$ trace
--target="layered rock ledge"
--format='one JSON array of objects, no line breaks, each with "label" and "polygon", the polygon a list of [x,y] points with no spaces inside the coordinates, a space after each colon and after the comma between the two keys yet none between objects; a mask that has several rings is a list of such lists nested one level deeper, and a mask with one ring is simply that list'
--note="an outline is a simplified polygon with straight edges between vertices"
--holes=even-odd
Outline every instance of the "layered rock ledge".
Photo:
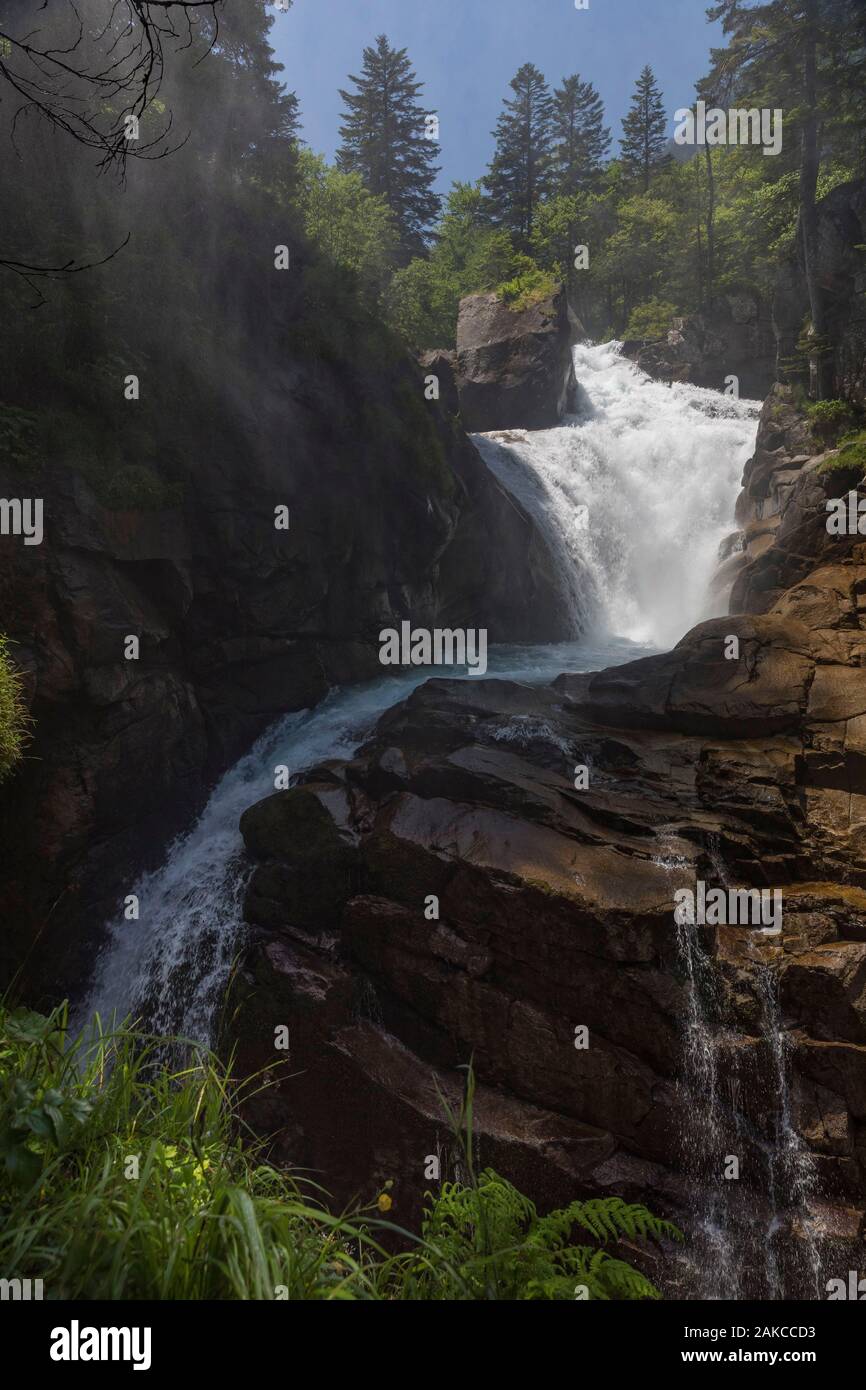
[{"label": "layered rock ledge", "polygon": [[[776,937],[746,924],[698,933],[713,972],[717,1107],[739,1136],[750,1223],[770,1230],[776,1201],[804,1231],[792,1197],[772,1190],[781,1132],[807,1156],[809,1215],[819,1241],[861,1258],[866,1176],[866,546],[860,537],[829,538],[824,507],[835,480],[800,453],[803,425],[793,410],[782,420],[771,404],[765,412],[739,511],[748,529],[761,477],[778,477],[779,524],[760,547],[751,534],[739,561],[734,615],[701,624],[670,653],[536,688],[496,680],[430,681],[387,715],[353,761],[323,766],[246,812],[241,827],[255,867],[246,901],[251,943],[232,989],[232,1035],[243,1071],[274,1063],[273,1027],[288,1024],[291,1041],[287,1070],[249,1111],[283,1160],[310,1168],[339,1198],[394,1178],[399,1212],[409,1214],[423,1199],[425,1156],[449,1151],[437,1088],[452,1098],[470,1059],[479,1079],[475,1132],[485,1161],[498,1163],[544,1204],[611,1191],[650,1202],[688,1225],[698,1205],[688,1151],[702,1099],[689,1089],[685,1035],[697,988],[673,916],[673,892],[697,881],[783,891],[783,928]],[[589,1028],[590,1047],[575,1048],[575,1028]],[[588,787],[575,787],[576,766],[589,768]],[[732,636],[739,641],[739,660],[726,659]]]}]

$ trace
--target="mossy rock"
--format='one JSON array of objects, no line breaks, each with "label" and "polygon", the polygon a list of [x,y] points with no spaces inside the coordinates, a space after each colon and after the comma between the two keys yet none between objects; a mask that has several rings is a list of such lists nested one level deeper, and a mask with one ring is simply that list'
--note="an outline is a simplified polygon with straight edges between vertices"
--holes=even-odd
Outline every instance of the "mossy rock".
[{"label": "mossy rock", "polygon": [[839,398],[811,403],[805,410],[809,420],[813,438],[827,446],[835,445],[841,436],[847,435],[858,423],[858,411],[849,403]]},{"label": "mossy rock", "polygon": [[305,786],[274,794],[248,809],[241,817],[240,828],[249,854],[262,862],[251,880],[247,902],[247,915],[251,921],[272,931],[295,927],[318,934],[338,925],[345,903],[360,889],[359,860],[355,847],[347,841],[316,794]]},{"label": "mossy rock", "polygon": [[442,895],[453,872],[453,865],[428,849],[394,835],[389,829],[380,829],[366,839],[364,846],[364,859],[367,881],[366,891],[385,896],[410,908],[421,907],[427,894]]},{"label": "mossy rock", "polygon": [[255,858],[261,860],[275,859],[297,863],[316,859],[337,853],[344,848],[345,842],[333,819],[319,798],[308,786],[302,786],[275,793],[247,809],[241,816],[240,828],[248,852]]},{"label": "mossy rock", "polygon": [[866,475],[866,431],[862,431],[857,434],[848,436],[842,443],[837,452],[828,457],[819,467],[818,471],[821,476],[832,476],[834,483],[849,478],[852,486]]},{"label": "mossy rock", "polygon": [[553,276],[538,270],[520,275],[500,285],[496,291],[497,296],[508,309],[516,314],[521,313],[554,296],[559,288],[559,283]]}]

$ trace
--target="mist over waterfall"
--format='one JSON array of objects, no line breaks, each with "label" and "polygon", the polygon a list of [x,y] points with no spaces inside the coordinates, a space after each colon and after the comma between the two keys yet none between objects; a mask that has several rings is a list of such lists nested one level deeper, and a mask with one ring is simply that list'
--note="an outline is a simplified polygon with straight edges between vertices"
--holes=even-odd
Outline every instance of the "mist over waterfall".
[{"label": "mist over waterfall", "polygon": [[[648,379],[611,344],[574,348],[575,364],[582,387],[582,414],[556,430],[475,437],[488,465],[534,516],[550,543],[574,620],[575,644],[493,651],[489,674],[531,683],[549,680],[561,672],[599,669],[676,642],[693,623],[711,614],[708,588],[721,538],[732,530],[734,503],[743,465],[753,445],[758,406],[688,386],[665,387]],[[401,676],[335,692],[314,710],[288,713],[221,779],[197,823],[171,846],[161,869],[142,875],[132,890],[141,902],[138,921],[114,920],[79,1017],[137,1016],[153,1030],[211,1043],[224,987],[243,933],[243,898],[248,870],[238,823],[242,810],[274,790],[274,767],[285,764],[294,775],[329,757],[348,757],[386,710],[438,670],[415,668]],[[579,523],[580,507],[589,509],[586,526]]]},{"label": "mist over waterfall", "polygon": [[621,354],[619,343],[574,347],[575,372],[581,387],[581,413],[559,428],[540,432],[508,431],[474,437],[489,467],[533,515],[551,546],[569,602],[576,635],[586,632],[616,636],[664,649],[672,646],[696,623],[721,611],[709,592],[720,541],[732,530],[734,505],[744,465],[753,449],[759,404],[688,385],[667,386],[651,379]]}]

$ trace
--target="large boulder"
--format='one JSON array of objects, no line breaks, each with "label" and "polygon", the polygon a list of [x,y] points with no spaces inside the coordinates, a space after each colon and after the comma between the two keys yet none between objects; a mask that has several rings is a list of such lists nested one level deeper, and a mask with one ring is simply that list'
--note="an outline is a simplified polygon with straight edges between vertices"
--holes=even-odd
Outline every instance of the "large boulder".
[{"label": "large boulder", "polygon": [[542,429],[555,427],[567,412],[575,408],[576,383],[571,348],[580,332],[569,309],[565,293],[561,290],[523,308],[514,308],[495,292],[470,295],[461,301],[457,327],[457,384],[462,419],[467,430],[481,432],[510,428]]}]

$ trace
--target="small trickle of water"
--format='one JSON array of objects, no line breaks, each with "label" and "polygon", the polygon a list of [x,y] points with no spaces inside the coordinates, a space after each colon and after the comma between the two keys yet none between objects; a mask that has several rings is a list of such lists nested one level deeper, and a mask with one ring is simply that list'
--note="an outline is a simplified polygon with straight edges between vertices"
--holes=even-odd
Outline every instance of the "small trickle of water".
[{"label": "small trickle of water", "polygon": [[[790,1045],[782,1020],[776,971],[764,964],[757,972],[756,983],[761,1006],[763,1036],[769,1044],[773,1078],[776,1085],[774,1131],[767,1155],[769,1205],[773,1213],[766,1234],[766,1272],[769,1297],[785,1298],[785,1275],[780,1259],[784,1243],[787,1268],[792,1271],[800,1288],[797,1293],[804,1297],[821,1298],[822,1257],[813,1234],[808,1205],[816,1194],[817,1182],[814,1156],[795,1128],[792,1112],[790,1077]],[[796,1219],[799,1230],[792,1259],[791,1225]],[[784,1208],[784,1222],[774,1214]]]},{"label": "small trickle of water", "polygon": [[[737,1127],[736,1112],[723,1094],[720,1078],[720,1057],[725,1035],[719,1023],[722,999],[716,967],[694,924],[674,921],[677,957],[684,985],[685,1013],[681,1023],[683,1041],[682,1064],[678,1088],[683,1123],[680,1136],[681,1156],[692,1208],[688,1250],[683,1257],[690,1294],[708,1300],[735,1299],[740,1296],[741,1264],[732,1231],[724,1169],[726,1155],[739,1151],[731,1148],[731,1130]],[[694,865],[677,850],[673,831],[662,828],[659,832],[659,848],[654,862],[678,879],[685,879],[694,873]]]},{"label": "small trickle of water", "polygon": [[[682,1260],[689,1297],[730,1300],[756,1296],[776,1300],[794,1297],[821,1298],[821,1256],[811,1228],[809,1205],[817,1189],[814,1157],[795,1127],[792,1108],[790,1051],[780,1009],[777,972],[764,943],[749,952],[753,959],[749,973],[760,1016],[760,1047],[766,1063],[756,1081],[767,1093],[759,1126],[744,1111],[741,1077],[729,1051],[744,1040],[725,1023],[726,992],[716,959],[697,925],[674,921],[676,949],[684,986],[682,1067],[678,1085],[683,1115],[681,1151],[690,1204],[689,1247]],[[662,832],[655,862],[679,879],[694,873],[694,866],[675,850],[673,836]],[[724,887],[732,882],[717,839],[711,836],[707,855]],[[725,1165],[732,1157],[757,1166],[750,1179],[725,1177]]]},{"label": "small trickle of water", "polygon": [[719,990],[714,965],[692,924],[677,924],[677,952],[685,978],[686,1014],[683,1033],[683,1065],[679,1089],[687,1120],[681,1138],[686,1177],[694,1186],[698,1201],[691,1256],[693,1270],[700,1270],[701,1296],[708,1299],[737,1299],[740,1295],[741,1264],[731,1230],[728,1196],[724,1170],[726,1156],[739,1151],[731,1146],[732,1111],[722,1100],[719,1072],[721,1034],[717,1020]]}]

